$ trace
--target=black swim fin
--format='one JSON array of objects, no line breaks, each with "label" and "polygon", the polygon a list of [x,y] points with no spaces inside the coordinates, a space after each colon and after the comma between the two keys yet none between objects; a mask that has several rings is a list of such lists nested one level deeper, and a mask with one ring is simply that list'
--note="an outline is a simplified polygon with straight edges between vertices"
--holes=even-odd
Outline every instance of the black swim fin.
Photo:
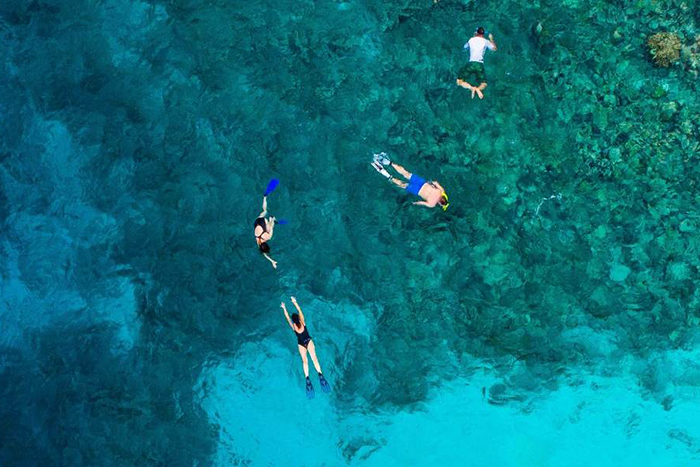
[{"label": "black swim fin", "polygon": [[309,378],[307,376],[306,381],[306,394],[308,399],[313,399],[315,396],[315,392],[312,384]]},{"label": "black swim fin", "polygon": [[318,373],[319,377],[320,383],[322,390],[326,393],[330,393],[331,391],[331,386],[322,373]]}]

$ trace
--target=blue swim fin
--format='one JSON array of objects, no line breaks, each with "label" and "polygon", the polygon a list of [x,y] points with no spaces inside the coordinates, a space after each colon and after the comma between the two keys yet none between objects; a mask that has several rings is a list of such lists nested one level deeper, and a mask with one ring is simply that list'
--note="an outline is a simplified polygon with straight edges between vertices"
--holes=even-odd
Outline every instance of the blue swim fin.
[{"label": "blue swim fin", "polygon": [[326,393],[330,393],[331,391],[331,387],[330,385],[322,373],[319,373],[319,377],[320,383],[322,390]]},{"label": "blue swim fin", "polygon": [[277,219],[275,224],[284,225],[288,224],[288,221],[285,219]]},{"label": "blue swim fin", "polygon": [[306,394],[308,399],[313,399],[315,396],[315,392],[313,388],[313,386],[309,378],[307,376],[306,381]]},{"label": "blue swim fin", "polygon": [[263,196],[267,196],[274,191],[277,187],[279,183],[279,181],[280,180],[272,178],[274,179],[271,179]]}]

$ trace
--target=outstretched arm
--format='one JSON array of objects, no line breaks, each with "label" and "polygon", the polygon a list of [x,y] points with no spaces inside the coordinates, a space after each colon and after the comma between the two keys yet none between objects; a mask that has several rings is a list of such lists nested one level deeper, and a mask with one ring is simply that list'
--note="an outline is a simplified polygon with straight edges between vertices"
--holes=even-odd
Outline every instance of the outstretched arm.
[{"label": "outstretched arm", "polygon": [[293,296],[292,295],[291,300],[292,302],[295,306],[299,313],[300,318],[302,325],[305,325],[305,319],[302,310],[298,304],[298,303],[295,297]]},{"label": "outstretched arm", "polygon": [[489,40],[492,46],[491,50],[494,51],[498,50],[497,49],[497,46],[495,42],[492,34],[489,34]]},{"label": "outstretched arm", "polygon": [[294,328],[291,319],[286,308],[286,304],[283,302],[281,302],[281,308],[283,309],[285,317],[288,323],[293,330]]},{"label": "outstretched arm", "polygon": [[269,261],[270,261],[274,269],[275,268],[276,270],[277,266],[277,262],[272,259],[267,253],[263,253],[263,256]]},{"label": "outstretched arm", "polygon": [[435,206],[423,201],[413,202],[414,205],[423,206],[430,208],[432,208]]}]

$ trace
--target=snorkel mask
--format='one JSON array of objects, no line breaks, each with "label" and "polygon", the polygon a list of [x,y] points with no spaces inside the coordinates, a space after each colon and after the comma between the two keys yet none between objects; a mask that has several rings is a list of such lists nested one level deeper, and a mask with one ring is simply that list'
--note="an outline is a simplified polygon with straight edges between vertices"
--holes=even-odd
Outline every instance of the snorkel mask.
[{"label": "snorkel mask", "polygon": [[441,205],[443,211],[446,211],[450,204],[448,200],[448,197],[446,193],[444,191],[442,194],[442,198],[444,199],[445,203],[444,205]]}]

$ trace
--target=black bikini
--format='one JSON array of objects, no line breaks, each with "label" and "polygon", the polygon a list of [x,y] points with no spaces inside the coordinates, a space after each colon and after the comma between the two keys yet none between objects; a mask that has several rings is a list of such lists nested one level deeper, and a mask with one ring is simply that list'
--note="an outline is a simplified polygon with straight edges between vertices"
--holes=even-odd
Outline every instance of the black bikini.
[{"label": "black bikini", "polygon": [[254,225],[254,229],[258,227],[256,226],[261,226],[263,230],[259,235],[256,235],[256,238],[261,239],[262,235],[266,234],[267,233],[266,222],[264,217],[259,217],[255,220]]},{"label": "black bikini", "polygon": [[295,326],[294,331],[297,337],[298,344],[306,348],[308,347],[308,343],[312,340],[308,332],[308,328],[304,325],[304,330],[300,333],[296,331],[296,327]]}]

